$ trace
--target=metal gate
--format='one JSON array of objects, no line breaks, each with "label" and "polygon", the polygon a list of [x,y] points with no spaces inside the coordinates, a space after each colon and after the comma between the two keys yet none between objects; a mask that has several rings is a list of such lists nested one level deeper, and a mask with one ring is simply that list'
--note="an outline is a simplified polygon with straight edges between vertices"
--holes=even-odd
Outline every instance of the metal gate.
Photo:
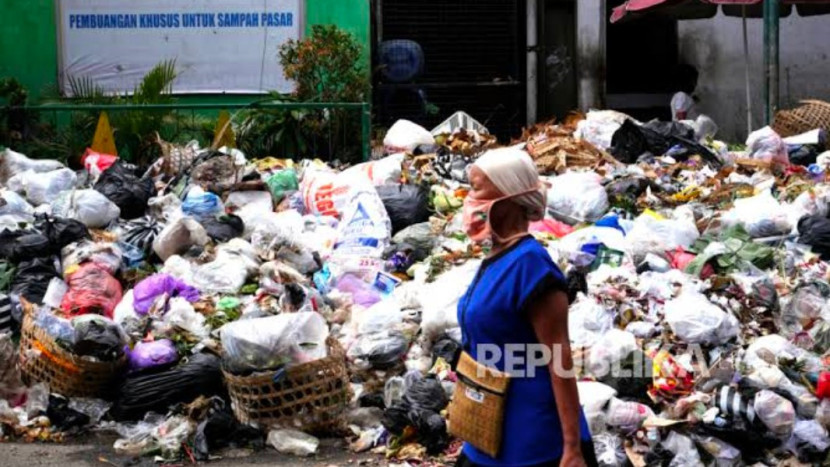
[{"label": "metal gate", "polygon": [[373,0],[374,71],[374,90],[373,94],[376,123],[387,127],[399,118],[410,119],[430,129],[458,110],[463,110],[487,126],[491,132],[506,140],[519,134],[525,122],[526,108],[526,69],[525,2],[509,0]]}]

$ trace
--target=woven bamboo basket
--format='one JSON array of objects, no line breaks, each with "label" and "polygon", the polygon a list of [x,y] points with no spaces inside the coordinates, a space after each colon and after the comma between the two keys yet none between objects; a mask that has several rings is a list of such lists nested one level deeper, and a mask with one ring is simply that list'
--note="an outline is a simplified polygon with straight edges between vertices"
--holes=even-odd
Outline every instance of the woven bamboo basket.
[{"label": "woven bamboo basket", "polygon": [[126,357],[122,356],[119,360],[112,362],[91,361],[75,355],[64,349],[44,330],[35,324],[34,313],[29,306],[24,306],[24,315],[20,345],[19,359],[21,374],[24,382],[29,385],[41,382],[48,384],[50,391],[68,397],[91,397],[108,399],[112,395],[119,376],[126,362]]},{"label": "woven bamboo basket", "polygon": [[806,100],[801,102],[802,106],[789,110],[784,110],[777,112],[773,125],[774,130],[783,137],[787,137],[796,135],[819,128],[823,129],[827,132],[830,132],[830,103],[818,100]]},{"label": "woven bamboo basket", "polygon": [[236,376],[222,369],[235,416],[242,423],[254,423],[264,428],[282,426],[294,428],[313,433],[334,433],[345,427],[342,415],[348,405],[351,395],[345,352],[336,339],[329,338],[327,342],[329,352],[327,357],[292,367],[286,370],[286,374],[275,384],[273,372],[259,373],[248,376]]}]

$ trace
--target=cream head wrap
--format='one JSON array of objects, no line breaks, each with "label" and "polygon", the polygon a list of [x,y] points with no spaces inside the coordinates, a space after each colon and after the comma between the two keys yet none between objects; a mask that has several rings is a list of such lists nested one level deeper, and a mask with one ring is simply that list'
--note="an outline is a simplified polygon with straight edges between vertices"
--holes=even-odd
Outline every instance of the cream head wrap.
[{"label": "cream head wrap", "polygon": [[526,193],[510,199],[526,209],[529,221],[537,221],[544,218],[547,199],[545,187],[540,181],[536,167],[530,156],[523,150],[508,147],[491,150],[480,157],[474,163],[505,196],[517,195],[521,193]]}]

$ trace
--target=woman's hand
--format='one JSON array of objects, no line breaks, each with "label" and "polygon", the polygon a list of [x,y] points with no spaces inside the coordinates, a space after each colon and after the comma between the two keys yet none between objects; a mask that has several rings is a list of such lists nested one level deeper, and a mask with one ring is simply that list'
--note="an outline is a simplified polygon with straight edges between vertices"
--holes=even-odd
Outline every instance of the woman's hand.
[{"label": "woman's hand", "polygon": [[559,462],[560,467],[588,467],[584,459],[580,446],[572,447],[565,446],[562,457],[560,463]]}]

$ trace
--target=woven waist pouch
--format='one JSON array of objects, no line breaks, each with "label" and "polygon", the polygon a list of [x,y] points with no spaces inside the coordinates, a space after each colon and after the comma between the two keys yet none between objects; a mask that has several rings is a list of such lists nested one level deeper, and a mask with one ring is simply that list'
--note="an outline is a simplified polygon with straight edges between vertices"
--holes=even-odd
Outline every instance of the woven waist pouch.
[{"label": "woven waist pouch", "polygon": [[449,408],[449,430],[451,434],[463,440],[492,457],[497,457],[501,447],[506,395],[510,380],[510,375],[477,363],[468,353],[464,352],[460,356],[456,371],[458,377],[452,401]]}]

